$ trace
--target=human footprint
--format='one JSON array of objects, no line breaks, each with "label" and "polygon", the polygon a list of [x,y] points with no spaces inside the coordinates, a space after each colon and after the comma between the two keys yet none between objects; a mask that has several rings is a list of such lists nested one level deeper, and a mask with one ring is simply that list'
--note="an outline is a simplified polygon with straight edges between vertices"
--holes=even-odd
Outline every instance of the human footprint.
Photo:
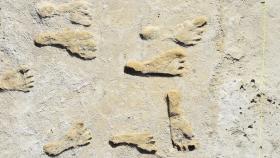
[{"label": "human footprint", "polygon": [[181,103],[181,94],[177,90],[173,90],[173,91],[168,92],[167,97],[168,111],[170,124],[171,138],[174,147],[181,151],[181,150],[185,151],[186,150],[191,151],[197,149],[199,145],[198,141],[194,138],[194,136],[191,124],[184,118],[184,114]]},{"label": "human footprint", "polygon": [[86,1],[82,0],[74,0],[74,1],[66,3],[57,4],[52,2],[42,2],[37,5],[37,12],[40,17],[43,18],[51,17],[56,16],[61,16],[63,15],[67,17],[71,22],[75,24],[79,24],[85,26],[90,26],[92,22],[92,17],[90,9],[91,8],[91,4]]},{"label": "human footprint", "polygon": [[153,137],[151,134],[144,132],[146,133],[132,133],[120,135],[114,136],[110,139],[109,143],[114,147],[121,145],[126,145],[130,146],[135,147],[141,152],[154,154],[157,151],[156,147],[154,139],[153,141]]},{"label": "human footprint", "polygon": [[56,141],[53,141],[44,145],[43,149],[45,153],[51,156],[56,156],[67,150],[71,148],[75,148],[79,146],[83,146],[89,144],[91,139],[92,139],[92,134],[90,130],[84,127],[84,123],[76,123],[66,134],[64,137]]},{"label": "human footprint", "polygon": [[165,52],[164,52],[158,56],[153,58],[154,59],[143,61],[128,61],[125,67],[125,72],[131,74],[139,74],[148,75],[169,76],[182,76],[185,72],[185,66],[184,66],[186,54],[184,50],[180,48],[175,48],[177,49],[172,49]]},{"label": "human footprint", "polygon": [[0,75],[0,90],[5,91],[18,91],[27,92],[31,91],[29,89],[33,87],[32,83],[34,82],[33,77],[29,72],[30,69],[29,69],[25,67],[21,67],[21,68],[14,70],[9,70]]},{"label": "human footprint", "polygon": [[207,18],[203,16],[201,16],[196,18],[191,21],[186,21],[183,23],[178,25],[174,30],[174,34],[171,38],[174,42],[181,46],[187,47],[188,46],[192,46],[198,44],[199,40],[200,42],[202,38],[202,35],[205,30],[203,27],[207,24]]},{"label": "human footprint", "polygon": [[90,32],[83,30],[78,30],[64,29],[61,31],[55,32],[49,31],[51,32],[45,32],[41,33],[35,37],[35,44],[38,46],[50,46],[61,47],[67,50],[71,54],[83,59],[88,60],[94,59],[96,56],[95,51],[97,50],[96,47],[95,41],[93,40],[93,36]]}]

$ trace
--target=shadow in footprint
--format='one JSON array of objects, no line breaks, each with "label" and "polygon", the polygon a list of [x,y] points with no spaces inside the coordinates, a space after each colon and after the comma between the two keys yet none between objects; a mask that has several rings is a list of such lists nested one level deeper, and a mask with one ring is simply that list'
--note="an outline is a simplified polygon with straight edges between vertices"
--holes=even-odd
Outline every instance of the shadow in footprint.
[{"label": "shadow in footprint", "polygon": [[136,71],[132,68],[125,66],[124,71],[124,73],[129,74],[134,76],[147,77],[177,77],[181,75],[174,75],[166,73],[144,73],[137,71]]},{"label": "shadow in footprint", "polygon": [[142,154],[154,154],[157,152],[155,150],[149,151],[143,149],[138,147],[137,145],[128,143],[116,143],[116,144],[111,141],[109,141],[110,146],[113,148],[115,148],[119,146],[128,146],[134,148],[135,148]]},{"label": "shadow in footprint", "polygon": [[173,39],[171,40],[180,46],[187,48],[190,47],[194,46],[196,44],[187,44],[176,39]]},{"label": "shadow in footprint", "polygon": [[46,153],[46,155],[48,155],[50,157],[56,157],[63,153],[63,152],[73,149],[75,147],[71,147],[69,148],[68,148],[57,154],[52,154]]}]

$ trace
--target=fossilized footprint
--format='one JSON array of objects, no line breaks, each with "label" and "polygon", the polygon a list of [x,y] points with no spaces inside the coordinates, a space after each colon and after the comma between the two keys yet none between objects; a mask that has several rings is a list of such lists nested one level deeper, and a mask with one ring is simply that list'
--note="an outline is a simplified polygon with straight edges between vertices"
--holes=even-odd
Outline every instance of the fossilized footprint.
[{"label": "fossilized footprint", "polygon": [[84,123],[76,123],[66,134],[64,137],[59,140],[51,142],[45,145],[44,145],[43,149],[45,153],[51,156],[56,156],[67,150],[71,148],[75,148],[79,146],[83,146],[89,144],[91,139],[92,139],[92,134],[90,130],[84,127]]},{"label": "fossilized footprint", "polygon": [[79,24],[85,26],[90,26],[92,22],[92,17],[90,9],[91,7],[92,9],[91,4],[86,1],[82,0],[74,0],[71,2],[59,4],[58,4],[51,2],[43,2],[38,4],[37,7],[37,12],[40,17],[43,18],[51,17],[57,15],[65,15],[71,22],[75,24]]},{"label": "fossilized footprint", "polygon": [[185,70],[185,66],[184,66],[186,54],[184,50],[180,48],[175,48],[177,49],[171,49],[150,60],[144,61],[128,61],[125,67],[125,73],[136,74],[152,75],[165,76],[181,76],[184,74]]},{"label": "fossilized footprint", "polygon": [[90,59],[94,59],[96,57],[95,53],[96,49],[96,45],[94,40],[93,39],[93,35],[89,32],[88,31],[76,30],[64,29],[64,30],[57,32],[45,32],[41,33],[35,37],[35,44],[38,46],[53,46],[65,48],[69,53],[77,56],[83,59],[90,60]]},{"label": "fossilized footprint", "polygon": [[157,149],[152,135],[148,133],[128,133],[130,134],[126,134],[114,136],[111,138],[109,142],[111,146],[115,147],[121,145],[126,145],[134,147],[136,147],[140,152],[153,154],[156,153]]},{"label": "fossilized footprint", "polygon": [[194,137],[191,124],[183,117],[184,113],[181,106],[181,94],[177,91],[176,90],[168,92],[167,97],[168,110],[170,123],[171,135],[171,139],[174,147],[175,147],[179,150],[186,150],[190,151],[194,150],[199,147],[198,146],[198,141],[194,139]]},{"label": "fossilized footprint", "polygon": [[183,23],[174,28],[174,34],[171,38],[174,42],[180,45],[185,47],[188,46],[192,46],[197,44],[202,38],[202,33],[206,30],[203,28],[207,23],[207,18],[203,16],[201,16],[196,18],[192,21],[186,21]]},{"label": "fossilized footprint", "polygon": [[23,67],[16,70],[9,70],[0,75],[0,90],[5,91],[18,91],[27,92],[31,91],[29,89],[33,87],[32,83],[34,82],[33,80],[33,76],[28,73],[30,69]]},{"label": "fossilized footprint", "polygon": [[146,40],[151,40],[159,38],[160,32],[160,28],[157,26],[147,26],[143,27],[143,28],[140,34],[141,39]]}]

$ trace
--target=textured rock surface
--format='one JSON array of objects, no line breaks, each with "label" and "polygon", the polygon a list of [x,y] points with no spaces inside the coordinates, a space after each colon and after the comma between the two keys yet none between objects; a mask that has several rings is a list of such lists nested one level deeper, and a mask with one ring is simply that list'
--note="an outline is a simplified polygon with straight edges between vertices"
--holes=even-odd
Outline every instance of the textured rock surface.
[{"label": "textured rock surface", "polygon": [[[16,91],[5,91],[0,93],[0,157],[41,158],[50,157],[43,152],[43,147],[47,142],[60,139],[63,131],[67,131],[75,121],[82,121],[94,134],[94,138],[89,145],[69,150],[62,153],[56,157],[67,158],[75,157],[84,158],[96,157],[101,158],[154,158],[159,156],[169,158],[255,158],[260,154],[269,158],[278,158],[280,154],[279,142],[280,138],[279,127],[280,82],[279,51],[280,35],[279,30],[280,0],[266,0],[267,9],[266,20],[263,19],[263,0],[118,0],[87,0],[91,5],[90,15],[92,19],[89,26],[73,24],[69,13],[45,18],[38,16],[37,6],[46,0],[0,0],[0,76],[11,70],[18,70],[21,65],[26,65],[30,70],[34,78],[33,88],[27,93]],[[65,28],[87,31],[94,35],[94,39],[97,49],[94,60],[83,60],[69,55],[66,50],[50,46],[42,47],[35,46],[34,39],[39,33],[59,31]],[[132,75],[124,73],[124,67],[129,60],[142,61],[152,58],[177,47],[181,47],[187,54],[186,64],[187,72],[183,77],[177,77],[155,76],[151,77]],[[167,92],[173,89],[178,89],[182,95],[182,108],[191,125],[200,145],[197,150],[186,152],[173,148],[170,136],[169,120],[165,97]],[[141,131],[150,132],[157,144],[157,155],[145,155],[132,148],[124,146],[113,148],[107,143],[112,136],[121,133],[136,133]],[[205,16],[207,20],[205,30],[195,42],[195,45],[182,47],[170,39],[170,35],[175,35],[174,28],[187,21],[191,21],[200,16]],[[139,35],[145,26],[155,26],[159,28],[159,34],[152,40],[142,40]],[[56,4],[73,2],[71,0],[53,0],[48,2]],[[264,35],[266,40],[264,49]],[[265,115],[260,119],[261,114]]]}]

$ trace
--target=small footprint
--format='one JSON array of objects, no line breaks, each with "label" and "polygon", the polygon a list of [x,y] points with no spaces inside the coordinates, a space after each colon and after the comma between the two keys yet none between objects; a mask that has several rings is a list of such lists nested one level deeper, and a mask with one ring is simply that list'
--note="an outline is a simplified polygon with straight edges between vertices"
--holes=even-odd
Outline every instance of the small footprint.
[{"label": "small footprint", "polygon": [[141,153],[148,153],[152,154],[156,153],[157,149],[152,135],[148,133],[128,133],[130,134],[126,134],[114,136],[111,138],[109,142],[112,147],[116,147],[120,145],[127,145],[132,147],[136,147]]},{"label": "small footprint", "polygon": [[171,37],[172,40],[179,45],[184,47],[193,46],[197,44],[198,44],[199,41],[201,41],[203,32],[205,31],[205,28],[203,28],[207,23],[207,18],[203,16],[200,16],[191,21],[186,21],[183,23],[179,25],[174,29],[174,33],[173,37]]},{"label": "small footprint", "polygon": [[142,32],[141,30],[140,36],[142,40],[153,40],[159,38],[160,32],[160,28],[157,26],[145,26],[144,28],[143,26]]},{"label": "small footprint", "polygon": [[94,39],[93,41],[93,36],[90,32],[86,31],[76,30],[64,29],[64,30],[57,32],[43,32],[36,36],[34,41],[37,46],[54,46],[66,49],[69,53],[82,59],[89,60],[93,59],[96,57],[95,53],[96,49],[96,45]]},{"label": "small footprint", "polygon": [[30,69],[23,67],[20,68],[16,70],[9,70],[4,73],[0,77],[0,90],[3,91],[17,91],[28,92],[31,90],[28,90],[34,86],[32,85],[34,81],[33,78],[33,76],[29,74],[29,71]]},{"label": "small footprint", "polygon": [[83,146],[89,144],[91,139],[92,139],[92,134],[90,130],[84,127],[84,123],[76,123],[66,134],[64,137],[59,140],[48,143],[45,145],[44,145],[43,149],[45,153],[51,156],[56,156],[69,149],[78,147],[79,146]]},{"label": "small footprint", "polygon": [[90,8],[92,8],[91,4],[86,1],[82,0],[74,0],[74,1],[66,3],[58,4],[51,2],[42,2],[38,4],[36,10],[38,15],[42,18],[46,18],[56,16],[61,16],[63,15],[67,17],[71,22],[75,24],[79,24],[85,26],[90,26],[92,22],[92,17],[91,13]]},{"label": "small footprint", "polygon": [[184,118],[183,119],[184,114],[181,103],[181,94],[177,90],[173,90],[173,91],[168,92],[166,99],[167,100],[168,108],[169,119],[170,123],[171,139],[174,147],[175,147],[180,151],[184,151],[189,150],[187,151],[192,151],[198,148],[199,143],[198,142],[194,137],[194,136],[191,124]]},{"label": "small footprint", "polygon": [[173,49],[169,50],[150,60],[144,61],[128,61],[125,67],[125,73],[132,74],[132,75],[157,76],[171,77],[174,76],[182,76],[185,72],[185,66],[184,66],[186,54],[184,50],[180,48],[175,48],[177,49]]}]

